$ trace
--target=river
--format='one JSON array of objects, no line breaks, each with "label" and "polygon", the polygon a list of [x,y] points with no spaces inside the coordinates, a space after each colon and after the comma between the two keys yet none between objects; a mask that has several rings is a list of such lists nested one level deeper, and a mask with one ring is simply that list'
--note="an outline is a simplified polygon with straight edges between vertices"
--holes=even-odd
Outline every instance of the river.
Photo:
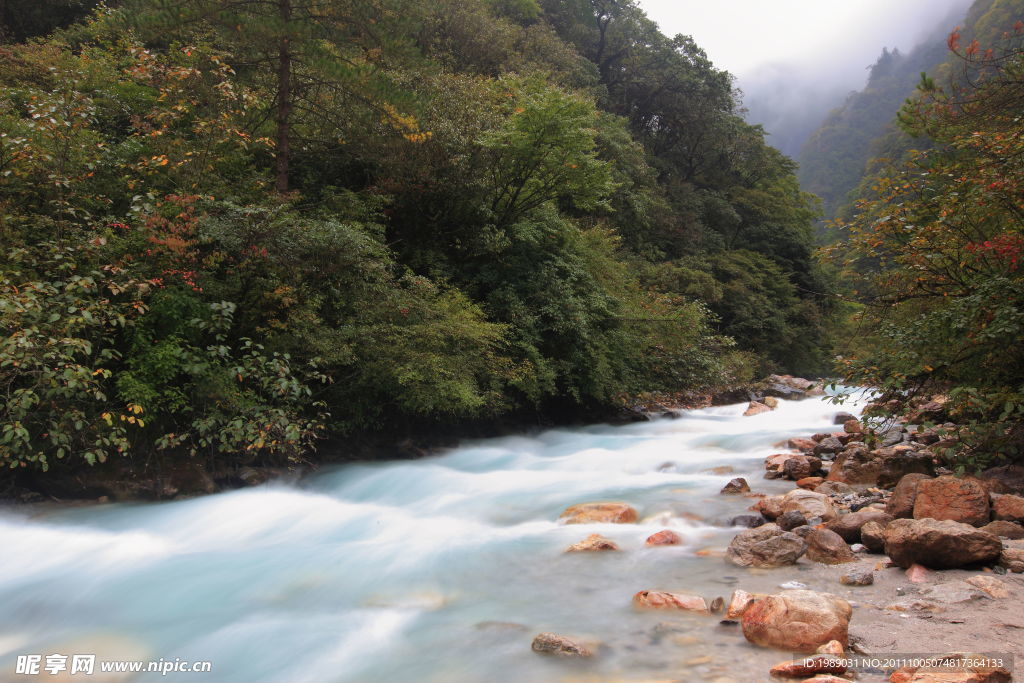
[{"label": "river", "polygon": [[[0,512],[0,681],[13,672],[18,654],[93,653],[102,659],[210,661],[211,673],[143,674],[132,679],[300,683],[306,681],[524,682],[653,679],[755,681],[786,655],[749,646],[736,625],[721,625],[718,617],[633,611],[630,597],[640,589],[675,590],[727,598],[733,588],[774,591],[786,577],[772,571],[740,569],[725,562],[720,553],[736,532],[725,524],[754,501],[717,493],[732,476],[746,476],[755,492],[783,492],[793,483],[763,480],[763,459],[789,437],[833,430],[834,405],[814,399],[782,404],[772,413],[742,418],[743,404],[689,411],[679,418],[616,426],[555,429],[530,435],[469,442],[440,456],[417,460],[328,467],[298,483],[277,483],[182,501],[51,508],[6,508]],[[639,509],[642,520],[636,525],[559,525],[559,513],[570,504],[602,500],[624,500]],[[594,660],[560,660],[532,653],[531,639],[546,630],[603,642]],[[622,552],[564,554],[565,548],[596,531],[620,543]],[[682,546],[644,547],[645,537],[667,527],[684,537]],[[59,680],[46,673],[11,680]],[[70,675],[66,680],[108,680],[95,676]],[[709,472],[720,465],[734,468],[731,474]]]}]

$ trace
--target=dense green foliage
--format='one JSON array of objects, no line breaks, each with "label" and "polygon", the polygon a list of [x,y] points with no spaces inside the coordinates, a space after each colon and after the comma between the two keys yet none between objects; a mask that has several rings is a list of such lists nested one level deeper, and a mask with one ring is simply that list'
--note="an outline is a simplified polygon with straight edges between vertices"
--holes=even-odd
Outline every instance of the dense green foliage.
[{"label": "dense green foliage", "polygon": [[612,406],[630,392],[692,390],[730,384],[769,369],[813,373],[823,368],[827,284],[811,260],[813,205],[797,184],[794,166],[739,117],[732,83],[688,37],[664,37],[632,1],[445,0],[437,3],[288,0],[232,3],[229,12],[206,0],[132,0],[43,38],[0,47],[0,226],[7,248],[2,258],[0,382],[7,399],[0,421],[0,461],[11,468],[131,458],[133,462],[279,462],[306,459],[316,439],[378,431],[398,435],[435,425],[531,414],[562,416]]},{"label": "dense green foliage", "polygon": [[[1020,460],[1024,454],[1024,263],[1024,42],[1024,13],[1011,14],[1001,37],[986,45],[955,32],[948,37],[953,56],[942,77],[923,77],[917,96],[903,107],[898,120],[906,133],[928,143],[873,178],[869,196],[858,203],[856,216],[842,227],[851,237],[833,250],[845,264],[863,302],[863,337],[851,339],[844,362],[847,380],[881,387],[889,413],[910,415],[919,396],[944,390],[949,394],[948,410],[957,423],[948,455],[959,470],[979,468],[1003,459]],[[1005,9],[1009,3],[996,3],[993,9]]]}]

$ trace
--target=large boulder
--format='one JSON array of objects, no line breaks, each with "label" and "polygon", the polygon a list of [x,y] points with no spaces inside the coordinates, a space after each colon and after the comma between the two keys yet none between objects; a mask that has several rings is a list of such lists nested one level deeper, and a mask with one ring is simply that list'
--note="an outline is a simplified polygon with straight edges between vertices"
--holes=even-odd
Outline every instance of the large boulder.
[{"label": "large boulder", "polygon": [[747,567],[776,567],[794,564],[806,551],[807,546],[803,539],[793,533],[783,531],[777,524],[767,524],[757,528],[744,531],[738,534],[730,544],[726,552],[726,558],[735,565]]},{"label": "large boulder", "polygon": [[830,497],[824,494],[797,488],[784,495],[782,505],[782,513],[794,510],[799,511],[806,518],[820,517],[823,521],[828,522],[836,518],[837,514]]},{"label": "large boulder", "polygon": [[548,632],[537,635],[532,642],[532,650],[537,653],[570,657],[589,657],[593,656],[592,650],[578,640],[557,634]]},{"label": "large boulder", "polygon": [[991,496],[992,504],[992,516],[994,520],[1004,520],[1014,522],[1024,522],[1024,496],[1020,496],[1008,494],[997,494],[993,493]]},{"label": "large boulder", "polygon": [[844,482],[850,485],[892,487],[905,475],[914,472],[925,474],[932,474],[934,470],[931,454],[926,451],[916,451],[907,445],[870,450],[858,443],[845,448],[836,458],[829,472],[827,480]]},{"label": "large boulder", "polygon": [[821,646],[833,640],[837,641],[845,647],[848,643],[848,628],[852,609],[847,601],[832,595],[804,590],[795,590],[776,595],[768,595],[755,601],[744,610],[741,621],[743,633],[747,640],[757,645],[775,648],[792,652],[813,653]]},{"label": "large boulder", "polygon": [[634,595],[632,601],[635,608],[640,609],[672,609],[699,613],[707,615],[711,613],[709,606],[703,597],[685,594],[661,591],[640,591]]},{"label": "large boulder", "polygon": [[988,490],[977,480],[970,478],[960,478],[952,476],[942,476],[934,479],[924,480],[918,483],[913,516],[917,519],[949,520],[982,527],[990,521],[990,507]]},{"label": "large boulder", "polygon": [[863,508],[857,511],[844,515],[840,515],[835,519],[827,523],[827,528],[833,531],[843,538],[847,543],[856,543],[861,542],[861,529],[867,522],[874,521],[878,523],[883,527],[892,521],[893,517],[884,511],[873,508]]},{"label": "large boulder", "polygon": [[923,519],[896,519],[884,529],[884,545],[886,554],[900,567],[907,568],[916,563],[928,567],[938,569],[954,568],[977,563],[989,563],[998,559],[1003,546],[997,536],[963,523],[947,520]]},{"label": "large boulder", "polygon": [[842,538],[836,533],[828,529],[818,528],[812,530],[804,539],[807,544],[807,558],[813,561],[826,564],[838,564],[855,561],[854,553]]},{"label": "large boulder", "polygon": [[886,512],[895,518],[912,518],[919,484],[922,480],[931,479],[930,475],[919,473],[911,473],[905,475],[899,480],[886,504]]},{"label": "large boulder", "polygon": [[596,502],[592,503],[584,503],[570,506],[560,515],[560,519],[566,524],[599,523],[635,523],[638,518],[637,511],[631,506],[622,502]]}]

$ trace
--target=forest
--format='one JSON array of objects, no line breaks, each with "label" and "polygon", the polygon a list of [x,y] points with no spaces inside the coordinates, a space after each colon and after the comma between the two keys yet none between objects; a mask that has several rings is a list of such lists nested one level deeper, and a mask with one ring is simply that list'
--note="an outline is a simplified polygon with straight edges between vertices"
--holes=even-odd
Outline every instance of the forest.
[{"label": "forest", "polygon": [[[1019,3],[978,0],[973,25],[1001,28],[950,37],[944,67],[925,80],[900,114],[901,143],[891,167],[846,168],[824,156],[810,172],[844,187],[818,188],[829,212],[858,183],[862,203],[848,212],[828,259],[815,257],[819,198],[800,188],[796,164],[766,143],[764,129],[745,122],[735,83],[687,35],[665,36],[633,0],[240,0],[229,5],[213,0],[12,0],[4,5],[0,38],[0,389],[0,462],[15,478],[109,466],[140,472],[181,466],[293,465],[349,456],[363,438],[407,439],[434,430],[457,434],[472,425],[533,424],[602,417],[640,395],[719,390],[779,372],[885,386],[898,396],[953,388],[973,429],[962,441],[992,456],[1016,453],[1023,434],[999,426],[1024,413],[1024,317],[1021,313],[1021,68]],[[906,57],[886,52],[870,75],[880,85]],[[897,115],[885,105],[870,112],[877,125]],[[915,70],[936,54],[909,60]]]},{"label": "forest", "polygon": [[691,38],[664,36],[632,1],[449,0],[440,3],[252,0],[225,7],[213,0],[143,0],[91,7],[91,3],[11,3],[0,61],[0,224],[6,248],[2,257],[0,383],[4,390],[0,459],[8,468],[46,471],[127,459],[138,466],[176,462],[307,462],[319,441],[374,433],[408,435],[430,427],[501,420],[566,419],[610,409],[630,394],[729,386],[772,370],[812,373],[824,371],[829,281],[812,256],[813,199],[798,188],[794,164],[765,143],[763,131],[742,121],[730,75],[715,68]]}]

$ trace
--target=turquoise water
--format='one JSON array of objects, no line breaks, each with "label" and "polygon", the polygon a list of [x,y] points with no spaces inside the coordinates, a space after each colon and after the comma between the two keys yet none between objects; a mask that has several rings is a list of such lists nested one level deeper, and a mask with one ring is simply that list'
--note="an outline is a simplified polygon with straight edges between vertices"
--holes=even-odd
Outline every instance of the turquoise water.
[{"label": "turquoise water", "polygon": [[[813,399],[783,403],[772,413],[742,418],[743,404],[692,411],[680,418],[621,426],[601,425],[467,443],[440,456],[424,460],[329,467],[295,485],[281,483],[162,504],[111,504],[43,511],[9,507],[0,514],[0,680],[58,680],[56,676],[14,677],[17,654],[97,653],[100,659],[211,661],[211,673],[141,674],[130,680],[257,681],[598,681],[632,679],[761,680],[767,668],[786,656],[748,646],[736,626],[722,626],[715,617],[633,611],[630,598],[637,590],[660,589],[727,597],[734,587],[769,591],[785,577],[729,566],[719,555],[734,534],[724,523],[754,501],[717,492],[732,476],[745,476],[756,492],[786,491],[793,484],[763,480],[763,459],[789,437],[831,430],[836,406]],[[558,515],[570,504],[617,499],[635,505],[643,519],[636,525],[558,525]],[[603,644],[592,661],[560,661],[532,653],[531,638],[543,630],[565,633]],[[618,541],[623,552],[564,554],[564,549],[593,532]],[[646,548],[643,539],[662,528],[673,528],[686,539],[682,546]],[[735,472],[721,475],[706,470],[725,464]],[[67,680],[107,680],[98,675]]]}]

